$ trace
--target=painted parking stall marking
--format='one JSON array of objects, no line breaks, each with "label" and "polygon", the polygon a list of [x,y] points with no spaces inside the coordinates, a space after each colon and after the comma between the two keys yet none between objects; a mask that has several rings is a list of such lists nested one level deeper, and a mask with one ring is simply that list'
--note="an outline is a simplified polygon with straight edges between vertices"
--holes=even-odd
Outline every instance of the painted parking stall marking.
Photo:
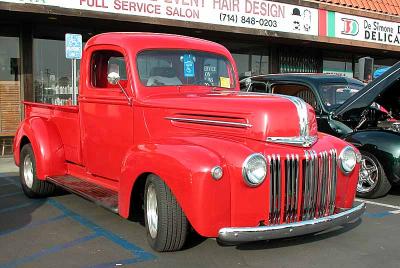
[{"label": "painted parking stall marking", "polygon": [[[53,198],[49,198],[45,201],[41,200],[35,200],[19,204],[9,207],[0,210],[0,214],[39,204],[47,204],[57,209],[62,214],[45,219],[32,222],[21,228],[11,229],[0,231],[0,237],[12,234],[23,229],[33,228],[46,225],[46,224],[68,218],[72,219],[91,231],[91,233],[82,237],[44,249],[34,253],[31,255],[18,258],[6,263],[0,263],[0,268],[6,268],[17,267],[32,262],[48,255],[63,251],[63,250],[77,246],[89,241],[102,237],[124,249],[132,254],[133,258],[115,260],[115,261],[88,266],[98,268],[115,266],[117,264],[125,265],[138,263],[148,261],[155,259],[155,256],[132,243],[124,239],[110,231],[94,223],[85,217],[70,210],[61,203]],[[0,176],[0,177],[8,182],[7,184],[12,184],[20,188],[19,183],[9,177]],[[6,193],[3,197],[10,197],[17,194],[11,192],[8,196]]]},{"label": "painted parking stall marking", "polygon": [[383,213],[368,213],[368,211],[365,215],[370,217],[377,218],[385,217],[386,216],[400,214],[400,206],[393,205],[389,204],[372,201],[358,198],[356,198],[355,201],[362,202],[372,205],[383,207],[387,208],[394,209],[394,210],[382,212]]}]

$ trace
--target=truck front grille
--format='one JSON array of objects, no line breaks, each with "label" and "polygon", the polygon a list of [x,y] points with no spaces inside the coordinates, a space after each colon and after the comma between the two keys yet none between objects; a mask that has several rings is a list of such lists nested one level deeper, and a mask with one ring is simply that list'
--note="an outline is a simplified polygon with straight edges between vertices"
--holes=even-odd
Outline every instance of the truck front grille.
[{"label": "truck front grille", "polygon": [[308,220],[334,214],[335,204],[337,173],[337,154],[336,150],[325,151],[319,153],[311,150],[305,152],[303,156],[296,154],[288,154],[281,162],[281,155],[267,155],[269,166],[270,188],[270,203],[269,224],[289,223],[304,220]]}]

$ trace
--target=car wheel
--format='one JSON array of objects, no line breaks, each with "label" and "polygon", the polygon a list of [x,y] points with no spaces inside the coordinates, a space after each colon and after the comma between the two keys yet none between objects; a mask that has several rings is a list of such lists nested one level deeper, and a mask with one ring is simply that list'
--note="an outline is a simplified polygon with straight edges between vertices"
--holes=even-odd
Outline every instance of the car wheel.
[{"label": "car wheel", "polygon": [[53,184],[43,180],[38,180],[36,172],[36,163],[35,158],[31,144],[27,144],[23,146],[23,147],[20,153],[20,164],[19,168],[20,174],[20,180],[23,191],[25,195],[31,198],[35,198],[46,197],[53,194],[57,187]]},{"label": "car wheel", "polygon": [[145,223],[147,234],[147,238],[149,243],[153,249],[160,252],[180,250],[184,245],[186,238],[189,224],[185,215],[173,194],[166,184],[158,177],[154,175],[149,175],[146,182],[144,198],[145,218]]},{"label": "car wheel", "polygon": [[386,195],[391,188],[391,184],[387,178],[383,168],[381,164],[375,156],[367,152],[361,151],[362,156],[360,173],[359,176],[359,180],[357,186],[357,196],[365,198],[377,198]]}]

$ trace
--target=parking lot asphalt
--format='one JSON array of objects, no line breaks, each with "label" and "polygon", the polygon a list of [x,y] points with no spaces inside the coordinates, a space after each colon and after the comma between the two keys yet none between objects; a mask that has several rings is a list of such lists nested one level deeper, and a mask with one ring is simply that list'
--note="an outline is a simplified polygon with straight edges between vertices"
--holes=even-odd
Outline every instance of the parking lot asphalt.
[{"label": "parking lot asphalt", "polygon": [[11,159],[0,158],[0,267],[214,267],[400,267],[400,188],[393,189],[387,197],[367,201],[367,211],[362,219],[329,232],[315,235],[282,240],[260,242],[236,246],[221,246],[213,239],[205,239],[192,234],[189,242],[182,251],[170,253],[157,253],[151,250],[146,241],[144,226],[140,222],[128,221],[92,203],[72,194],[63,193],[46,199],[34,200],[25,197],[19,185],[18,172]]}]

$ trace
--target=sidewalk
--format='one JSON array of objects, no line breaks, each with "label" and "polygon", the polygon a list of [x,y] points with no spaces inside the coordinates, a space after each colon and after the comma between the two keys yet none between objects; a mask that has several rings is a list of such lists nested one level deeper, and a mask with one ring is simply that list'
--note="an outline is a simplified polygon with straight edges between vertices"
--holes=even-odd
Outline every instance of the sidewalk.
[{"label": "sidewalk", "polygon": [[18,172],[18,167],[15,165],[14,160],[11,156],[9,157],[1,157],[0,160],[0,175],[3,173],[7,173]]}]

